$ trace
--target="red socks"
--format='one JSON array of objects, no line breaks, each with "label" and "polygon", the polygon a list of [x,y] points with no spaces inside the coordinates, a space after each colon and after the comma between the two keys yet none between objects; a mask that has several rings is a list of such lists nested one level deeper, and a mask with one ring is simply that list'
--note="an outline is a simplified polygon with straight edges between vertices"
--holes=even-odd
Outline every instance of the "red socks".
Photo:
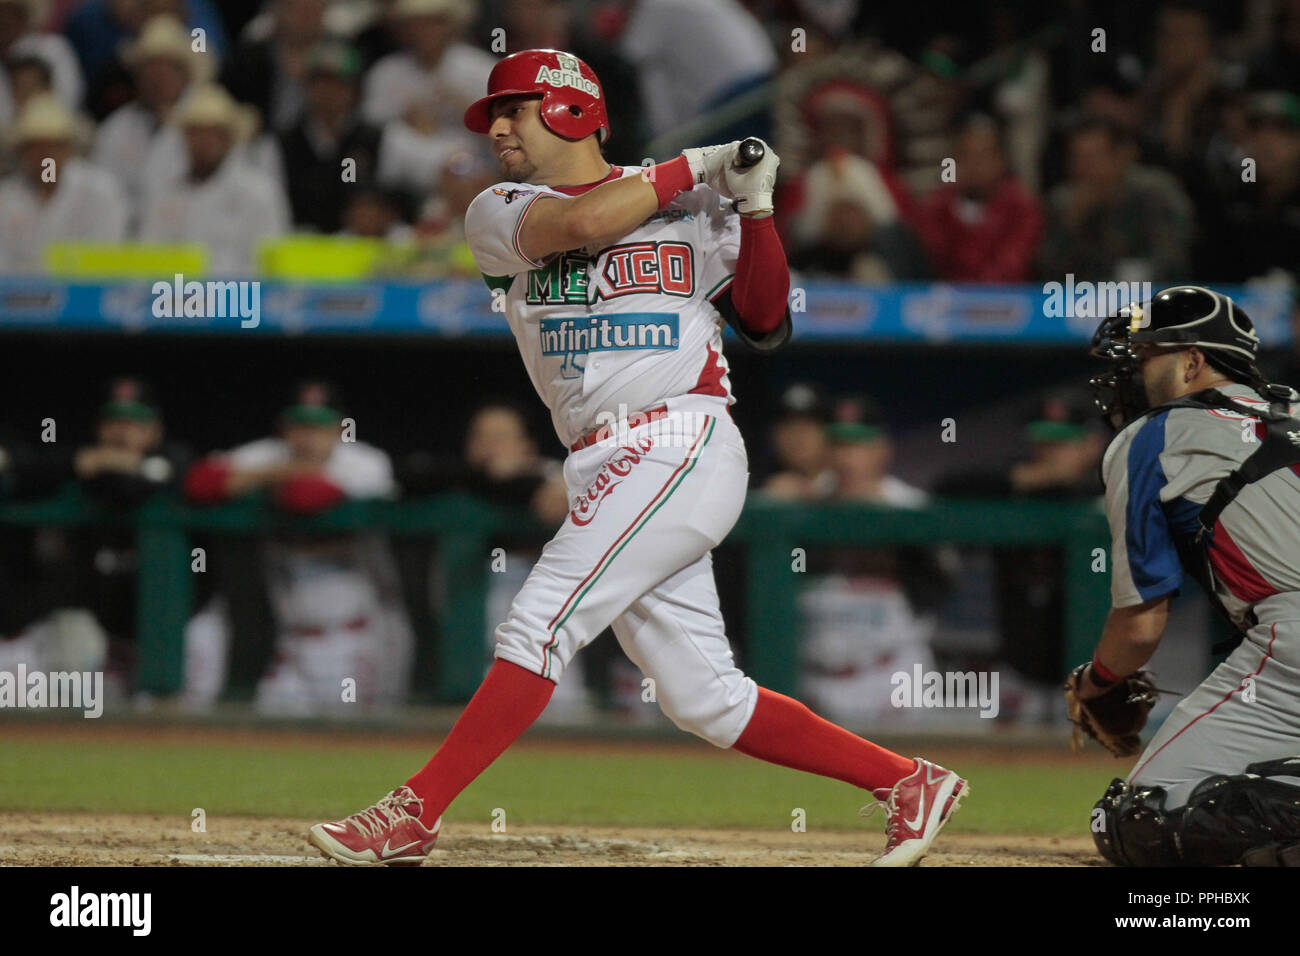
[{"label": "red socks", "polygon": [[759,688],[757,704],[753,716],[733,748],[739,752],[790,768],[834,778],[871,791],[893,786],[916,769],[916,762],[880,747],[818,716],[800,702],[765,688]]},{"label": "red socks", "polygon": [[423,802],[421,822],[430,827],[458,794],[484,770],[538,718],[548,703],[555,687],[553,682],[511,662],[497,660],[440,748],[425,766],[406,782]]},{"label": "red socks", "polygon": [[[457,796],[538,718],[549,702],[555,683],[511,662],[497,660],[435,756],[406,783],[423,802],[422,822],[430,827]],[[875,745],[822,718],[798,701],[761,687],[754,714],[734,747],[736,751],[790,768],[835,778],[866,790],[889,788],[915,770],[915,761]]]}]

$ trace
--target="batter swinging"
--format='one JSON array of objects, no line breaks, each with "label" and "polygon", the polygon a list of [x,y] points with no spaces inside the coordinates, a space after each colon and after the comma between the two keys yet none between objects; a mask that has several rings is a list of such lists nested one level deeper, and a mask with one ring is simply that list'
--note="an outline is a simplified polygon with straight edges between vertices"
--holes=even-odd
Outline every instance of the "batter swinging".
[{"label": "batter swinging", "polygon": [[654,682],[658,704],[675,724],[719,746],[868,789],[886,808],[887,847],[873,865],[917,864],[969,789],[965,779],[927,760],[901,757],[826,721],[792,698],[759,687],[735,666],[719,608],[709,552],[726,537],[742,509],[748,482],[746,448],[727,408],[734,400],[722,351],[723,322],[756,349],[775,349],[790,336],[789,271],[771,216],[778,157],[769,149],[752,168],[736,168],[740,143],[686,150],[677,159],[646,168],[610,166],[601,153],[610,132],[601,85],[587,64],[559,50],[528,50],[502,59],[491,73],[488,95],[468,108],[466,127],[488,136],[507,181],[482,192],[466,212],[467,239],[488,285],[503,304],[530,377],[569,453],[564,470],[573,510],[540,557],[498,630],[494,665],[442,746],[422,770],[374,805],[341,821],[312,826],[309,840],[330,858],[348,864],[420,864],[434,847],[445,807],[540,715],[573,656],[611,624],[624,653]]}]

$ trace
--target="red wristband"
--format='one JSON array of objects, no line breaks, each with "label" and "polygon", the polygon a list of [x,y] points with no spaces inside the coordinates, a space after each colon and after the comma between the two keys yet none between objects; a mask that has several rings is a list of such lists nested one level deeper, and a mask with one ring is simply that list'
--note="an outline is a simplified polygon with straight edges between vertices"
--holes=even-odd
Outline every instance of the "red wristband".
[{"label": "red wristband", "polygon": [[1107,686],[1117,683],[1121,678],[1117,675],[1101,664],[1095,652],[1090,667],[1095,683],[1101,685]]},{"label": "red wristband", "polygon": [[685,156],[680,156],[673,160],[650,167],[643,174],[650,182],[656,193],[658,201],[658,208],[662,209],[674,200],[677,196],[694,188],[695,179]]}]

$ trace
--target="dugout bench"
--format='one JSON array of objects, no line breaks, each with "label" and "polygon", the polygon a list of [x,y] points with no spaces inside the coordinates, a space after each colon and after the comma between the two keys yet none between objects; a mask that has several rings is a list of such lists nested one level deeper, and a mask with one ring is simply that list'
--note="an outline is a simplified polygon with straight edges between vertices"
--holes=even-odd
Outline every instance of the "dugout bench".
[{"label": "dugout bench", "polygon": [[[435,538],[446,580],[446,600],[439,611],[437,698],[443,702],[467,701],[482,679],[488,561],[494,536],[535,533],[541,541],[550,534],[523,509],[502,508],[463,493],[389,501],[347,502],[311,518],[288,515],[256,496],[217,506],[194,507],[169,494],[157,497],[130,514],[114,513],[85,498],[73,484],[57,495],[34,502],[0,501],[0,524],[32,526],[135,525],[140,559],[137,600],[138,688],[157,694],[175,693],[183,684],[183,631],[193,611],[192,533],[334,533],[381,529],[392,535]],[[1064,556],[1066,662],[1088,658],[1109,610],[1109,531],[1099,503],[993,500],[936,501],[923,509],[891,509],[853,503],[795,505],[750,499],[728,541],[746,552],[747,673],[762,685],[789,695],[797,685],[799,628],[797,593],[804,576],[794,570],[795,550],[829,546],[931,546],[944,543],[994,547],[1060,545]]]}]

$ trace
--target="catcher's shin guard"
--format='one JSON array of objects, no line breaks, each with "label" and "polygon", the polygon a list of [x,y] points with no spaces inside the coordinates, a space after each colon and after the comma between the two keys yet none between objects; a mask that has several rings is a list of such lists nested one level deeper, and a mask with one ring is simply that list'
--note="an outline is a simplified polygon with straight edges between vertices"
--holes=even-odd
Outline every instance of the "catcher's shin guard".
[{"label": "catcher's shin guard", "polygon": [[1300,788],[1269,777],[1300,775],[1300,761],[1292,760],[1249,765],[1246,774],[1210,777],[1198,784],[1181,813],[1180,834],[1183,862],[1188,865],[1217,865],[1300,866]]},{"label": "catcher's shin guard", "polygon": [[[1099,853],[1112,864],[1123,866],[1172,866],[1180,863],[1175,834],[1177,811],[1171,813],[1164,810],[1165,790],[1159,787],[1133,788],[1117,777],[1111,782],[1102,798],[1095,804],[1093,814],[1093,837]],[[1097,820],[1097,810],[1102,812],[1101,820]]]},{"label": "catcher's shin guard", "polygon": [[1210,776],[1197,785],[1182,808],[1165,810],[1165,789],[1157,787],[1133,787],[1116,778],[1093,809],[1103,817],[1093,828],[1095,844],[1103,857],[1115,865],[1142,866],[1217,866],[1243,864],[1257,866],[1300,866],[1300,788],[1269,777],[1300,777],[1300,757],[1249,765],[1245,774]]}]

